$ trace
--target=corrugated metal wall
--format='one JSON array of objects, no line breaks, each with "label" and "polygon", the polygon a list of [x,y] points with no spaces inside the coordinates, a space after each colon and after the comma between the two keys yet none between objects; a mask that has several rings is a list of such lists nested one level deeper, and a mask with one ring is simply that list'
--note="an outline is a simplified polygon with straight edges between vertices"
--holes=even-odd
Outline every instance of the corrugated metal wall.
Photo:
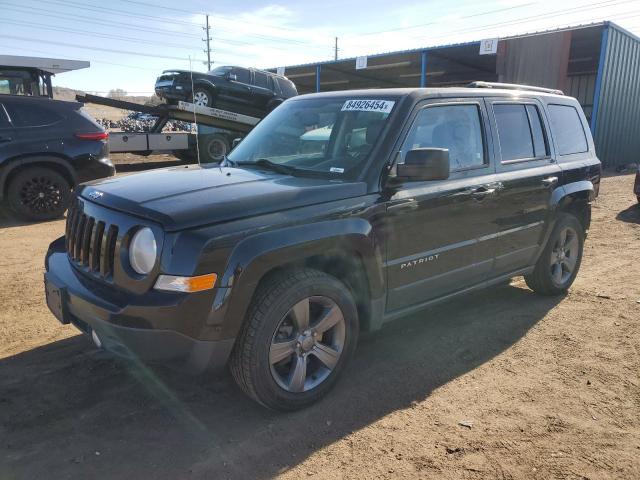
[{"label": "corrugated metal wall", "polygon": [[594,136],[597,154],[605,167],[612,167],[640,161],[640,40],[610,24],[607,28],[606,51],[600,74],[600,92],[598,96]]},{"label": "corrugated metal wall", "polygon": [[572,75],[568,76],[568,84],[565,93],[570,96],[575,97],[579,102],[583,108],[586,118],[590,122],[592,114],[595,90],[596,74],[583,74],[581,75]]}]

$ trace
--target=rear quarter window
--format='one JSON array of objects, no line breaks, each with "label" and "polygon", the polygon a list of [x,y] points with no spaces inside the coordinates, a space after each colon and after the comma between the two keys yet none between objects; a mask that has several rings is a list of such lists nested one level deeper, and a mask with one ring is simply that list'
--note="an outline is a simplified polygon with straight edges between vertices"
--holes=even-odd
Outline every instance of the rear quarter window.
[{"label": "rear quarter window", "polygon": [[0,128],[7,128],[11,126],[9,122],[5,112],[4,108],[1,103],[0,106]]},{"label": "rear quarter window", "polygon": [[548,108],[553,134],[557,144],[559,155],[567,155],[588,152],[588,145],[586,136],[578,111],[574,106],[567,105],[550,104]]},{"label": "rear quarter window", "polygon": [[44,126],[53,124],[63,120],[63,117],[59,114],[43,106],[26,104],[22,105],[7,102],[4,105],[14,127],[27,127]]},{"label": "rear quarter window", "polygon": [[282,78],[277,78],[277,82],[283,95],[287,98],[292,97],[297,95],[297,89],[293,86],[292,82],[286,79]]}]

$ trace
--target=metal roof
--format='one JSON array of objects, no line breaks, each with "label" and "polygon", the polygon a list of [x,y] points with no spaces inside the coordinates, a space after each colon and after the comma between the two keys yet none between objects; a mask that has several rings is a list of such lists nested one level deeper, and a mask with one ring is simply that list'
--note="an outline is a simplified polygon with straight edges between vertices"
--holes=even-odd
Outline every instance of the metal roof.
[{"label": "metal roof", "polygon": [[12,67],[35,68],[52,74],[56,74],[76,70],[87,68],[90,66],[90,61],[84,61],[36,57],[22,56],[0,55],[0,67]]},{"label": "metal roof", "polygon": [[[511,36],[497,37],[501,40],[506,40],[566,31],[582,29],[601,26],[611,25],[618,29],[623,30],[619,25],[609,21],[601,21],[584,24],[580,24],[572,26],[561,27],[553,29],[538,31],[528,32]],[[417,48],[364,55],[370,58],[374,58],[389,55],[396,55],[418,53],[427,50],[431,50],[458,47],[479,44],[482,39],[472,41],[446,44],[427,46]],[[285,66],[285,69],[308,67],[319,65],[333,64],[350,61],[355,61],[357,57],[348,57],[335,60],[330,60]],[[274,70],[277,68],[273,67],[267,70]],[[630,35],[634,35],[627,32]]]}]

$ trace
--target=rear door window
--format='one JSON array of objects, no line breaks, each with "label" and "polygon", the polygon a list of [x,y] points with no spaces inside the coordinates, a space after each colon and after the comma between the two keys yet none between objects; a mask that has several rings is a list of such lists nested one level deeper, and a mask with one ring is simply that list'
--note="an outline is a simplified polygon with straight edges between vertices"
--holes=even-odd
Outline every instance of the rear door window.
[{"label": "rear door window", "polygon": [[418,148],[443,148],[449,150],[450,167],[451,171],[463,170],[487,165],[483,140],[480,111],[478,105],[460,104],[458,105],[442,105],[424,108],[418,113],[402,149],[404,155],[410,150]]},{"label": "rear door window", "polygon": [[501,104],[496,103],[492,106],[497,126],[502,162],[542,158],[548,156],[548,151],[543,128],[538,109],[534,104]]},{"label": "rear door window", "polygon": [[561,105],[553,104],[548,106],[549,113],[554,135],[560,155],[568,155],[578,153],[583,153],[588,151],[588,145],[586,136],[578,112],[575,107],[568,105]]}]

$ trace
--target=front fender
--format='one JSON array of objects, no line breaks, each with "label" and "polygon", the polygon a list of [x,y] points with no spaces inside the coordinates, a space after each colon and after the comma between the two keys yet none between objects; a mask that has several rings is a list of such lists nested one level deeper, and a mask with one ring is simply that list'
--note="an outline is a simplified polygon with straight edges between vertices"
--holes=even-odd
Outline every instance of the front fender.
[{"label": "front fender", "polygon": [[383,284],[382,255],[381,248],[375,238],[371,224],[363,218],[348,218],[290,227],[254,235],[243,240],[233,249],[223,275],[219,279],[219,289],[214,301],[213,314],[208,320],[210,324],[219,325],[222,338],[235,336],[240,328],[259,282],[273,269],[293,264],[304,264],[305,260],[320,256],[351,256],[356,255],[360,257],[368,281],[371,298],[379,298],[383,293]]}]

